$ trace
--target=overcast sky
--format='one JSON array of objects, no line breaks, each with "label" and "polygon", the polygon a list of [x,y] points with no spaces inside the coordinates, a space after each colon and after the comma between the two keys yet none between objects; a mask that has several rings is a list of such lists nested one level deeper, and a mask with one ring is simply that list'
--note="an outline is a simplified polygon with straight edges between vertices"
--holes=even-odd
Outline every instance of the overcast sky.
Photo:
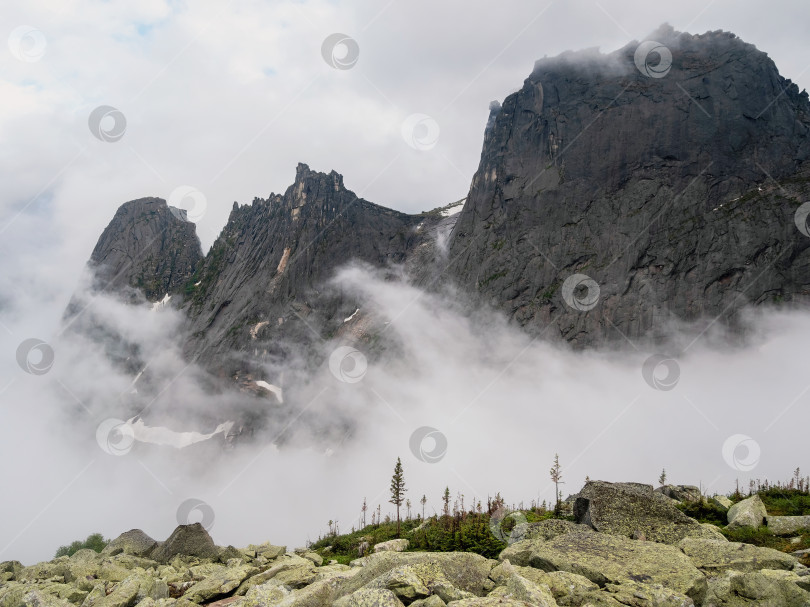
[{"label": "overcast sky", "polygon": [[[645,37],[666,21],[679,31],[729,30],[771,55],[784,76],[810,87],[810,4],[807,0],[735,1],[503,0],[497,3],[473,0],[278,1],[163,1],[28,0],[3,6],[0,30],[9,43],[0,50],[0,332],[0,407],[22,407],[24,402],[9,402],[21,374],[14,357],[16,345],[33,335],[48,340],[58,329],[61,314],[97,239],[121,202],[145,196],[169,198],[178,187],[192,186],[205,198],[197,230],[206,250],[224,224],[233,203],[282,192],[293,182],[297,162],[344,175],[346,186],[368,200],[408,212],[427,210],[464,197],[478,162],[489,103],[518,89],[539,57],[596,46],[606,53]],[[435,145],[416,150],[403,136],[403,125],[416,113],[435,120]],[[0,423],[24,445],[36,445],[36,428],[11,428],[7,409]],[[324,41],[338,32],[352,39],[324,59]],[[91,132],[91,114],[102,105],[115,110]],[[793,469],[787,453],[772,469]],[[19,517],[24,521],[35,504],[21,503]],[[16,458],[0,444],[0,459]],[[20,483],[29,475],[21,468]]]}]

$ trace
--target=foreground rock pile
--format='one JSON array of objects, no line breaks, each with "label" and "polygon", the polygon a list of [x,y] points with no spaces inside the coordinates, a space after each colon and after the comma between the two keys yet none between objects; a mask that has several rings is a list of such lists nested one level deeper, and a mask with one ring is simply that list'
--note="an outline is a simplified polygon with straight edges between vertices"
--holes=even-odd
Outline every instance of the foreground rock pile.
[{"label": "foreground rock pile", "polygon": [[390,543],[347,565],[324,561],[319,554],[303,549],[292,551],[267,543],[244,548],[218,547],[200,524],[179,526],[165,542],[157,542],[137,529],[119,536],[100,553],[87,550],[25,568],[15,561],[0,563],[0,607],[193,607],[199,604],[240,607],[288,606],[305,607],[443,607],[530,606],[553,607],[739,607],[757,605],[772,607],[810,607],[810,571],[793,556],[771,549],[727,541],[720,533],[683,515],[668,497],[645,485],[591,482],[578,495],[575,506],[577,522],[550,520],[514,528],[513,537],[519,537],[494,560],[470,553],[403,552],[407,542]]}]

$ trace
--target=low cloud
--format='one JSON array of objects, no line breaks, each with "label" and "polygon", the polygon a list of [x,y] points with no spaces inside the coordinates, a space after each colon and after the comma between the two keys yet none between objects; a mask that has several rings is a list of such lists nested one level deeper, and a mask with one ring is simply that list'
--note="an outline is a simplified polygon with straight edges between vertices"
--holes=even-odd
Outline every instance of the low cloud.
[{"label": "low cloud", "polygon": [[[586,477],[654,483],[663,467],[674,483],[701,484],[707,492],[732,490],[737,478],[745,488],[750,478],[784,479],[806,458],[802,431],[810,420],[803,355],[810,314],[772,310],[750,314],[746,347],[725,346],[725,339],[701,337],[673,364],[651,364],[652,351],[623,350],[575,352],[563,345],[530,338],[492,311],[473,307],[456,295],[429,293],[361,266],[341,269],[333,281],[361,302],[357,321],[373,318],[378,338],[392,346],[384,351],[347,339],[323,343],[318,367],[302,369],[298,360],[287,376],[297,383],[284,386],[284,403],[239,391],[184,360],[180,352],[181,313],[168,306],[152,312],[150,304],[130,306],[110,296],[92,295],[90,312],[137,347],[151,374],[139,393],[133,393],[132,372],[108,359],[109,345],[68,332],[43,339],[54,347],[54,368],[39,376],[18,369],[3,395],[4,423],[0,431],[8,464],[5,479],[13,499],[3,500],[0,558],[32,562],[50,557],[58,546],[97,531],[111,537],[135,526],[162,540],[180,522],[202,516],[208,510],[183,506],[191,498],[207,505],[214,517],[211,532],[218,543],[239,545],[266,540],[298,547],[326,530],[328,520],[336,520],[343,531],[357,525],[362,500],[389,513],[387,487],[397,456],[402,458],[414,512],[423,493],[428,497],[427,513],[438,510],[445,485],[469,504],[500,492],[512,504],[554,499],[548,469],[556,452],[561,456],[565,494],[578,491]],[[220,424],[258,412],[255,434],[240,436],[229,449],[223,433],[184,449],[136,442],[116,455],[97,441],[96,431],[104,420],[139,415],[142,424],[210,434]],[[692,332],[674,341],[688,344],[696,337]],[[336,367],[330,356],[343,347]]]}]

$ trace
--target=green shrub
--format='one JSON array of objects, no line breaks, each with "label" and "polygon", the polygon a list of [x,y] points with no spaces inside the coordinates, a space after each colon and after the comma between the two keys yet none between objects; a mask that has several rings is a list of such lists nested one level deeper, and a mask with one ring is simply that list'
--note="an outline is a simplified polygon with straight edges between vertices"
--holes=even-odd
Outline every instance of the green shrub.
[{"label": "green shrub", "polygon": [[810,515],[810,495],[806,492],[795,489],[779,488],[772,488],[759,492],[758,494],[770,515],[793,516]]},{"label": "green shrub", "polygon": [[721,526],[725,525],[727,521],[726,510],[709,502],[704,500],[694,502],[683,502],[675,506],[688,516],[697,520],[702,523],[709,523]]},{"label": "green shrub", "polygon": [[93,533],[87,537],[84,541],[77,540],[66,546],[62,546],[57,550],[54,558],[62,556],[71,556],[81,549],[91,549],[97,552],[101,552],[106,547],[110,540],[106,540],[100,533]]}]

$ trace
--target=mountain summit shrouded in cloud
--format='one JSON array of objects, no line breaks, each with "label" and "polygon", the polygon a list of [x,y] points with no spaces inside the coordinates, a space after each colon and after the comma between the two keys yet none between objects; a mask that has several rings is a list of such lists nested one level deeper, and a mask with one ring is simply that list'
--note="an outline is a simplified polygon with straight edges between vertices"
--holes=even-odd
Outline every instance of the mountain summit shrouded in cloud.
[{"label": "mountain summit shrouded in cloud", "polygon": [[[37,479],[22,501],[4,505],[6,553],[32,559],[93,529],[111,535],[134,526],[166,538],[185,500],[199,500],[217,514],[211,533],[219,543],[238,543],[262,535],[295,545],[314,533],[312,521],[338,520],[349,529],[363,497],[380,504],[391,462],[402,456],[411,483],[438,510],[445,485],[480,499],[499,490],[511,500],[550,499],[545,472],[528,473],[524,461],[548,462],[558,452],[573,489],[583,477],[652,480],[665,465],[671,478],[724,490],[759,473],[782,476],[800,464],[801,427],[807,424],[801,355],[808,326],[809,238],[800,220],[807,199],[808,101],[763,52],[724,31],[694,36],[662,27],[648,40],[605,54],[589,51],[538,61],[522,88],[502,99],[476,131],[481,162],[455,203],[421,213],[395,211],[386,197],[367,194],[350,171],[322,173],[299,163],[292,186],[248,204],[233,203],[226,225],[214,237],[200,221],[207,201],[194,187],[183,190],[196,204],[180,210],[176,196],[142,198],[143,190],[111,216],[73,299],[36,308],[43,321],[18,325],[43,343],[12,339],[14,380],[8,385],[4,446],[28,456],[8,473],[10,486]],[[407,152],[429,152],[448,133],[416,111]],[[15,293],[4,298],[18,318],[26,298]],[[122,140],[103,143],[119,150],[137,121],[130,112]],[[59,516],[48,508],[30,525],[32,509],[58,502]],[[757,458],[734,455],[754,443]]]}]

